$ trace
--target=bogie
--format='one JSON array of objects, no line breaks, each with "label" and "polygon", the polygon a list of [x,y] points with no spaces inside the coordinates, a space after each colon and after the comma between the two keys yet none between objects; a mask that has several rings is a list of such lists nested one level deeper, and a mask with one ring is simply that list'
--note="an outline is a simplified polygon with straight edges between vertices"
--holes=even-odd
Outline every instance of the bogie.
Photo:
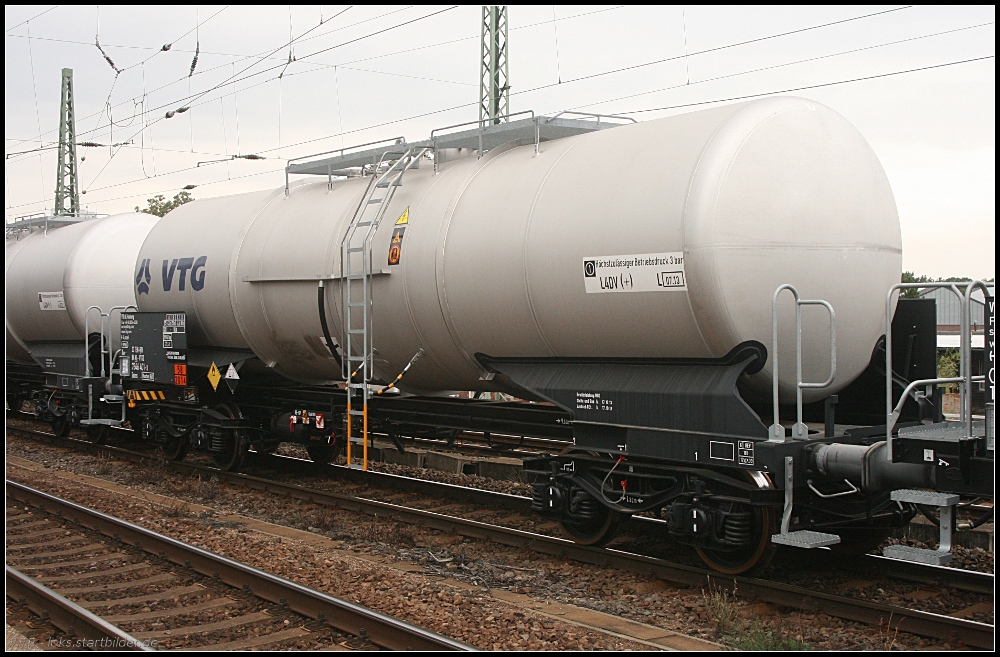
[{"label": "bogie", "polygon": [[[574,541],[587,545],[603,545],[612,539],[624,519],[631,513],[653,512],[663,520],[666,531],[677,543],[693,547],[705,564],[717,571],[732,575],[758,571],[769,563],[776,550],[772,537],[780,532],[785,492],[775,487],[773,475],[765,472],[734,468],[704,468],[591,452],[568,452],[560,455],[527,459],[525,465],[533,484],[533,509],[545,517],[558,521]],[[848,496],[825,497],[806,486],[794,490],[795,502],[789,517],[789,531],[835,532],[842,539],[834,550],[858,555],[878,547],[893,528],[904,526],[916,513],[912,505],[892,503],[889,493],[855,492]]]},{"label": "bogie", "polygon": [[[242,466],[246,457],[249,441],[246,430],[242,428],[236,427],[232,428],[220,428],[212,432],[213,436],[211,447],[213,460],[220,469],[228,471],[238,471]],[[243,416],[238,407],[233,404],[219,404],[214,409],[217,413],[232,420],[241,420]]]}]

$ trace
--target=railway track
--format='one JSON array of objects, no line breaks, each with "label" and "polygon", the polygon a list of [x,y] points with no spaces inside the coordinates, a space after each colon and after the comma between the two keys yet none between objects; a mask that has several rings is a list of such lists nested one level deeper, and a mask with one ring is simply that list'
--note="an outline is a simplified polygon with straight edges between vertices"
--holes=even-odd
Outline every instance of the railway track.
[{"label": "railway track", "polygon": [[[469,503],[527,514],[531,513],[531,499],[527,497],[382,472],[350,469],[343,466],[319,464],[290,456],[255,454],[255,463],[265,468],[293,472],[306,477],[321,477],[368,486],[373,488],[426,495],[452,500],[459,499]],[[988,573],[902,561],[872,554],[849,556],[826,550],[796,552],[796,557],[811,567],[827,569],[834,568],[853,570],[860,574],[877,573],[894,578],[923,584],[944,585],[971,592],[990,593],[994,592],[994,576]],[[151,459],[151,455],[120,447],[93,444],[88,442],[27,429],[8,428],[8,431],[54,444],[70,444],[93,453],[104,451],[113,453],[120,458],[134,462]],[[209,473],[219,478],[261,489],[256,477],[219,471],[212,467],[189,462],[163,461],[165,465],[183,473]],[[665,533],[665,521],[634,515],[626,523],[625,530],[638,534]],[[234,479],[227,479],[228,474],[234,474]]]},{"label": "railway track", "polygon": [[[664,580],[688,586],[726,588],[756,599],[793,608],[821,611],[835,617],[877,625],[881,624],[918,635],[942,639],[956,637],[972,647],[993,648],[994,626],[960,618],[811,590],[804,587],[744,576],[722,576],[712,571],[615,549],[585,547],[564,539],[349,495],[328,492],[247,475],[225,472],[192,463],[166,461],[166,466],[180,473],[210,473],[222,481],[333,508],[390,518],[464,536],[531,550],[542,554],[657,576]],[[376,472],[362,472],[337,466],[323,466],[287,457],[267,456],[265,462],[296,468],[313,475],[318,473],[379,487],[390,488],[524,511],[531,502],[526,498]],[[956,569],[931,567],[889,560],[870,555],[860,562],[902,579],[941,584],[979,593],[994,592],[994,575]],[[72,443],[89,450],[106,451],[124,459],[142,461],[150,456],[120,448],[101,446],[23,429],[7,429],[17,433],[60,443]],[[635,518],[634,522],[642,529],[648,530],[658,524],[656,520]],[[825,551],[820,558],[828,561],[836,556]]]},{"label": "railway track", "polygon": [[148,651],[153,649],[133,636],[125,632],[81,606],[62,596],[38,581],[30,578],[8,564],[5,567],[5,578],[7,597],[20,603],[25,604],[37,615],[49,620],[60,629],[81,642],[84,646],[99,649],[127,649]]},{"label": "railway track", "polygon": [[[140,648],[152,645],[212,650],[321,647],[342,641],[345,633],[363,640],[358,647],[373,646],[395,650],[470,650],[465,644],[190,545],[108,515],[8,480],[6,484],[7,506],[7,597],[27,603],[37,613],[47,615],[57,627],[82,639],[109,642],[97,645]],[[136,628],[126,632],[117,626]]]}]

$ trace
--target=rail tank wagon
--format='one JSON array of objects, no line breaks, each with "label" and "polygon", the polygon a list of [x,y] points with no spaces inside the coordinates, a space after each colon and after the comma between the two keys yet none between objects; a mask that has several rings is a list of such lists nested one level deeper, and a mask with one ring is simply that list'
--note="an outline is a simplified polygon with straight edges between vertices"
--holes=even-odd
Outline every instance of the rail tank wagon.
[{"label": "rail tank wagon", "polygon": [[[100,374],[103,351],[104,370],[111,369],[110,356],[119,350],[118,325],[121,310],[135,307],[134,263],[139,249],[158,217],[141,213],[125,213],[87,220],[56,229],[19,233],[6,240],[5,251],[7,358],[21,364],[34,362],[41,366],[53,387],[60,375],[66,377],[66,391],[83,392],[88,362],[93,373]],[[59,432],[65,432],[84,415],[81,402],[71,393],[53,395],[38,412],[57,421]],[[8,401],[20,407],[23,396],[17,385],[8,387]],[[80,357],[86,348],[91,353],[88,359]]]},{"label": "rail tank wagon", "polygon": [[[943,422],[935,390],[934,302],[897,300],[901,261],[900,227],[886,175],[865,139],[842,117],[819,103],[796,98],[771,98],[640,123],[594,116],[532,116],[495,125],[451,126],[416,144],[396,139],[288,162],[285,173],[321,176],[320,182],[290,182],[282,189],[190,202],[150,225],[113,279],[130,287],[138,311],[123,313],[102,398],[173,460],[193,449],[210,453],[221,468],[238,469],[249,446],[266,453],[285,441],[304,444],[315,461],[328,462],[345,447],[348,466],[366,467],[369,434],[385,436],[402,451],[408,438],[452,440],[463,431],[556,439],[567,445],[561,453],[525,459],[536,511],[557,521],[580,544],[605,545],[630,514],[653,512],[673,539],[696,548],[709,566],[729,574],[765,565],[778,544],[868,551],[915,515],[917,502],[951,509],[959,493],[992,496],[992,434],[973,421],[968,403],[959,423]],[[29,351],[58,329],[58,340],[83,340],[76,324],[29,325],[18,318],[7,326]],[[454,390],[507,393],[516,401],[453,398]],[[943,564],[949,554],[894,554]],[[974,380],[966,366],[959,385],[969,393]]]}]

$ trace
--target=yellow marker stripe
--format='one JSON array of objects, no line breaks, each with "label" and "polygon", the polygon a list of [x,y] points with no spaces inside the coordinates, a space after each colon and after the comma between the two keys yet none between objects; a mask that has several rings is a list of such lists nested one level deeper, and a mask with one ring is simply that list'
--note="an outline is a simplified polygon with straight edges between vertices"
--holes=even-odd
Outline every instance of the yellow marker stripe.
[{"label": "yellow marker stripe", "polygon": [[149,400],[148,393],[147,391],[143,390],[142,392],[142,396],[144,400]]},{"label": "yellow marker stripe", "polygon": [[163,391],[159,391],[159,396],[160,400],[165,400],[165,395]]}]

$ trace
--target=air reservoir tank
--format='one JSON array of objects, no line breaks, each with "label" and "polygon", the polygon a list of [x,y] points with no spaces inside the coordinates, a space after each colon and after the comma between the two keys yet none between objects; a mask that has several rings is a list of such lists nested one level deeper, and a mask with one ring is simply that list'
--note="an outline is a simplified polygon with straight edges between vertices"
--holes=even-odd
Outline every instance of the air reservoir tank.
[{"label": "air reservoir tank", "polygon": [[[372,242],[375,367],[384,379],[392,379],[421,347],[427,352],[406,377],[410,390],[491,390],[476,356],[690,358],[722,357],[738,344],[754,339],[771,348],[771,303],[775,287],[789,282],[806,298],[825,299],[836,309],[837,377],[830,389],[806,392],[807,401],[838,391],[864,370],[884,329],[886,289],[900,279],[901,237],[895,204],[885,173],[867,142],[851,124],[821,103],[784,96],[709,109],[542,143],[540,148],[511,142],[477,158],[475,153],[407,171]],[[250,349],[267,365],[295,380],[314,383],[340,379],[340,368],[324,346],[316,292],[321,280],[333,337],[341,336],[340,244],[369,180],[356,178],[335,182],[303,183],[284,190],[196,201],[174,210],[153,228],[140,253],[137,269],[147,262],[153,283],[138,298],[142,310],[188,311],[191,341],[208,347]],[[830,371],[829,318],[821,307],[807,307],[803,319],[804,380],[822,382]],[[783,398],[795,398],[795,332],[791,296],[780,298],[780,387]],[[750,397],[769,398],[771,359],[743,388]],[[395,234],[398,257],[389,257]]]}]

